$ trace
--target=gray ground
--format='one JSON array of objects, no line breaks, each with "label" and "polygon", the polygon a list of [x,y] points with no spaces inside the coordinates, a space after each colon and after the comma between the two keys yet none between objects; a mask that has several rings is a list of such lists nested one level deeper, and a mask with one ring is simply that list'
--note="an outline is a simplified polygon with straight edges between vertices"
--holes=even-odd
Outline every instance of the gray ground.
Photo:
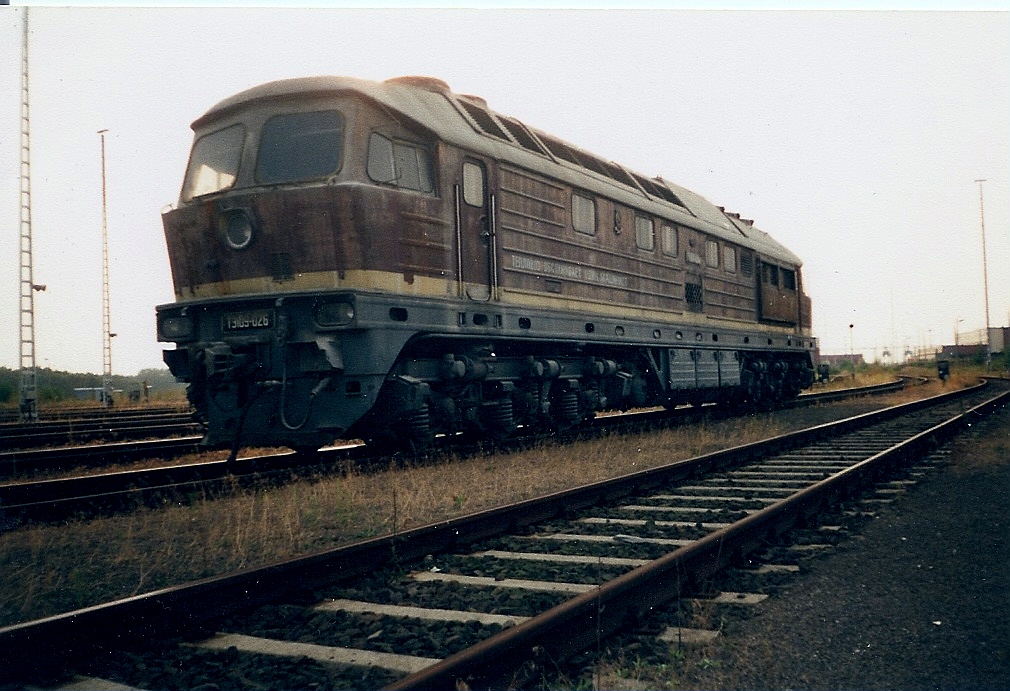
[{"label": "gray ground", "polygon": [[[688,682],[700,688],[804,689],[1010,689],[1010,412],[1005,411],[954,443],[948,462],[878,513],[856,536],[807,564],[808,570],[760,606],[757,615],[740,623],[709,652],[716,664]],[[980,453],[977,441],[983,433],[989,441]]]}]

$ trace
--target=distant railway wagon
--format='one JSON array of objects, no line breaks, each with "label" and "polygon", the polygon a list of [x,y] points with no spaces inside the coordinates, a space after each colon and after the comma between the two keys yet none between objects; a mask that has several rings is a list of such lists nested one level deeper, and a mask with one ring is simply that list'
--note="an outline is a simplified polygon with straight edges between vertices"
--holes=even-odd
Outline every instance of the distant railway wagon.
[{"label": "distant railway wagon", "polygon": [[206,424],[206,445],[282,445],[311,450],[339,438],[362,438],[371,442],[425,443],[437,434],[501,437],[522,426],[550,429],[568,428],[602,410],[717,401],[759,407],[793,397],[813,379],[810,302],[803,292],[799,258],[749,222],[662,178],[649,178],[491,110],[481,98],[454,93],[442,80],[406,76],[379,82],[340,77],[316,77],[269,82],[222,101],[193,123],[195,138],[178,205],[163,215],[176,301],[157,308],[159,340],[176,344],[163,355]]}]

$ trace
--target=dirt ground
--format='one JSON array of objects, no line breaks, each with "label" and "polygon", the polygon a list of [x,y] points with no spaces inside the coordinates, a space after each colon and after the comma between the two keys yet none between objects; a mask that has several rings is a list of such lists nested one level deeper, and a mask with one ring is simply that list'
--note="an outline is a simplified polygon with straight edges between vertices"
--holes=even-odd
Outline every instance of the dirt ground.
[{"label": "dirt ground", "polygon": [[946,461],[890,504],[884,505],[859,534],[807,564],[807,570],[760,606],[755,616],[741,622],[708,652],[710,663],[677,685],[690,688],[759,689],[1010,689],[1010,410],[1005,409],[952,442]]}]

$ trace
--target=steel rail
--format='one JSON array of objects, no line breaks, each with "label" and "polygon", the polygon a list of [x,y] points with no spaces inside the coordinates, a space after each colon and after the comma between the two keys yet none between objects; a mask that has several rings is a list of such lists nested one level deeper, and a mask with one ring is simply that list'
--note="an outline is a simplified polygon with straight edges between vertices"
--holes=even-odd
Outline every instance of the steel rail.
[{"label": "steel rail", "polygon": [[112,422],[59,423],[45,424],[46,428],[19,430],[13,434],[6,434],[0,441],[0,448],[9,450],[31,448],[92,441],[164,437],[180,433],[191,434],[199,429],[200,425],[187,415],[176,415],[160,419],[148,418],[123,420]]},{"label": "steel rail", "polygon": [[192,419],[192,411],[173,409],[171,410],[138,410],[120,411],[116,414],[98,415],[52,419],[29,423],[0,423],[0,430],[8,434],[14,433],[59,430],[79,426],[103,426],[142,421],[155,421],[167,419]]},{"label": "steel rail", "polygon": [[[0,410],[0,432],[5,440],[25,434],[47,431],[67,430],[68,426],[89,424],[100,425],[114,425],[120,421],[143,419],[176,418],[180,421],[192,417],[192,410],[182,406],[157,406],[159,407],[121,409],[71,408],[56,410],[41,410],[42,418],[39,422],[27,424],[19,422],[17,411]],[[810,399],[829,400],[833,398],[845,397],[855,392],[870,394],[901,387],[902,379],[895,382],[872,386],[820,392],[808,392],[800,395],[797,400]]]},{"label": "steel rail", "polygon": [[[113,647],[131,648],[142,640],[200,628],[207,621],[369,573],[386,566],[408,562],[497,535],[647,489],[806,443],[972,393],[966,389],[749,444],[680,462],[466,516],[260,568],[204,580],[0,629],[0,680],[24,678],[84,660],[97,649]],[[764,534],[736,529],[700,541],[696,547],[670,555],[639,571],[620,578],[588,597],[577,599],[552,614],[490,640],[505,646],[490,654],[490,643],[446,659],[419,677],[415,675],[401,680],[399,687],[443,687],[454,683],[451,678],[505,674],[513,661],[529,659],[534,648],[559,656],[569,648],[567,641],[546,641],[540,637],[544,631],[558,631],[559,622],[569,622],[561,638],[582,639],[576,629],[588,622],[595,633],[598,624],[608,630],[614,625],[613,612],[635,615],[645,612],[657,592],[672,598],[688,584],[686,568],[700,568],[699,574],[708,572],[787,525],[781,510],[760,512],[747,525],[760,524]],[[805,495],[814,513],[827,486],[841,490],[835,481]],[[612,613],[598,620],[603,594]],[[661,577],[647,586],[637,580],[642,573]],[[630,605],[621,593],[635,593]],[[582,622],[574,629],[568,627],[571,622]]]},{"label": "steel rail", "polygon": [[[34,445],[48,445],[67,440],[79,441],[100,437],[132,435],[150,430],[152,435],[159,433],[158,428],[164,428],[169,434],[175,433],[179,426],[194,430],[198,425],[192,418],[192,413],[172,408],[153,410],[132,410],[80,418],[51,420],[28,424],[0,424],[0,448],[13,449],[30,449]],[[902,388],[906,377],[889,383],[823,392],[809,392],[800,394],[794,405],[808,405],[814,402],[889,392]],[[790,402],[780,407],[791,407]],[[711,410],[712,406],[705,406],[705,410]]]},{"label": "steel rail", "polygon": [[911,382],[919,384],[925,383],[926,378],[903,376],[895,381],[880,384],[826,391],[821,391],[801,393],[796,399],[787,403],[785,407],[793,407],[844,399],[864,395],[879,395],[899,391]]},{"label": "steel rail", "polygon": [[[75,419],[81,420],[88,419],[115,419],[140,414],[178,414],[192,411],[186,403],[177,405],[152,405],[148,407],[134,407],[110,409],[102,407],[41,408],[39,412],[41,422]],[[10,427],[17,427],[22,425],[19,421],[20,416],[17,410],[0,410],[0,430]]]},{"label": "steel rail", "polygon": [[[0,485],[0,513],[11,527],[24,520],[59,520],[86,512],[99,513],[145,505],[159,505],[169,497],[175,498],[196,490],[219,494],[233,488],[276,482],[281,475],[289,481],[291,472],[304,467],[317,468],[355,459],[364,447],[348,445],[330,449],[307,464],[293,451],[257,456],[241,457],[230,463],[226,460],[205,461],[134,471],[124,471],[66,478],[19,482]],[[177,448],[189,445],[196,449],[198,438],[181,441]],[[168,445],[169,441],[153,442],[148,450]]]},{"label": "steel rail", "polygon": [[191,435],[177,438],[108,443],[97,445],[62,447],[56,448],[0,452],[0,477],[8,477],[19,474],[28,476],[42,472],[78,466],[108,465],[155,457],[170,458],[201,451],[200,436]]}]

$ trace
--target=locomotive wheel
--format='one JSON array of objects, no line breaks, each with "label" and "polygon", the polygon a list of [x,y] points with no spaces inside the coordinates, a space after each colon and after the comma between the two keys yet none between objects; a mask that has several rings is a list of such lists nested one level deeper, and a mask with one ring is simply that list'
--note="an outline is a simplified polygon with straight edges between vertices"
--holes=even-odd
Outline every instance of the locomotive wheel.
[{"label": "locomotive wheel", "polygon": [[511,397],[505,397],[485,403],[482,407],[482,421],[488,437],[495,439],[503,439],[515,431],[517,426],[513,412],[513,403]]},{"label": "locomotive wheel", "polygon": [[566,390],[557,392],[553,398],[551,410],[552,416],[552,420],[557,429],[565,430],[575,426],[581,421],[582,417],[579,404],[579,394],[577,390]]},{"label": "locomotive wheel", "polygon": [[381,453],[394,454],[403,452],[412,454],[419,453],[431,445],[434,435],[431,426],[431,420],[428,402],[424,403],[421,407],[403,414],[397,419],[389,423],[388,427],[379,431],[365,439],[366,444]]}]

